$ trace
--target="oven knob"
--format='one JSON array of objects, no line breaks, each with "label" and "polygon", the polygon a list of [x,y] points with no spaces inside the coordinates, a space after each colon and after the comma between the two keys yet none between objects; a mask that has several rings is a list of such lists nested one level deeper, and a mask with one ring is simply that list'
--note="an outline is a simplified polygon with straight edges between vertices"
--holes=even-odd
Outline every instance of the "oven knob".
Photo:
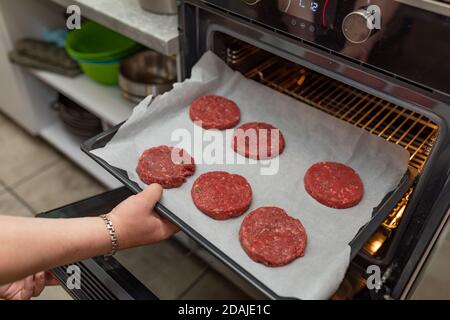
[{"label": "oven knob", "polygon": [[372,34],[373,28],[369,28],[372,22],[372,15],[367,9],[362,9],[349,13],[344,19],[342,25],[342,31],[346,39],[350,42],[356,44],[364,43]]},{"label": "oven knob", "polygon": [[260,0],[242,0],[243,2],[249,5],[255,5],[260,2],[262,1]]}]

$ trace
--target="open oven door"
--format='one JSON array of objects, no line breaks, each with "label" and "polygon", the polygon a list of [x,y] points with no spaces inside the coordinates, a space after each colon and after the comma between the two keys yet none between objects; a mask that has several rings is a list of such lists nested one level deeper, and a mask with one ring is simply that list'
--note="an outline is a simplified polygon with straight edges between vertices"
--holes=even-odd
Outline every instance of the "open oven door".
[{"label": "open oven door", "polygon": [[[62,266],[57,268],[52,271],[63,287],[69,294],[72,298],[82,300],[155,300],[159,298],[154,294],[143,284],[126,269],[113,257],[106,259],[102,256],[74,263],[70,269],[69,266]],[[123,187],[118,189],[101,194],[39,215],[42,218],[75,218],[91,216],[97,216],[108,213],[120,202],[132,194],[127,188]],[[71,281],[70,277],[73,273],[73,265],[79,268],[82,281],[79,288],[70,285]]]},{"label": "open oven door", "polygon": [[[63,287],[72,298],[80,300],[157,300],[157,296],[113,257],[106,259],[102,257],[96,257],[72,264],[81,270],[82,280],[81,288],[72,288],[70,278],[73,273],[73,269],[66,265],[51,270]],[[436,245],[430,246],[430,241],[424,241],[431,247],[426,254],[422,254],[417,259],[422,261],[416,264],[412,272],[414,276],[404,280],[403,287],[396,297],[400,299],[423,299],[432,298],[430,288],[437,286],[443,288],[448,285],[438,278],[438,270],[450,262],[444,259],[449,255],[442,250],[450,247],[450,209],[445,216],[445,218],[435,222],[440,225],[438,232],[433,232],[435,238],[439,233],[439,241],[433,241]],[[128,188],[122,187],[51,211],[39,214],[39,218],[76,218],[90,216],[97,216],[109,212],[119,203],[133,194]]]},{"label": "open oven door", "polygon": [[[70,287],[70,276],[74,273],[66,266],[56,267],[52,272],[72,298],[80,300],[154,300],[159,299],[150,289],[141,282],[113,257],[106,259],[102,257],[96,257],[75,263],[82,275],[82,284],[79,289]],[[427,254],[421,254],[416,260],[423,260],[415,264],[414,271],[410,271],[415,275],[406,279],[402,289],[396,296],[401,299],[426,299],[435,298],[432,294],[435,290],[436,286],[440,288],[440,298],[449,298],[444,296],[448,290],[448,285],[439,276],[439,270],[444,270],[449,263],[447,250],[450,246],[450,210],[448,210],[445,218],[435,221],[439,230],[431,232],[435,235],[433,236],[428,232],[429,237],[437,238],[433,247],[429,245],[431,241],[427,240],[424,244],[428,243],[429,247]],[[133,194],[127,188],[123,187],[51,211],[40,214],[40,218],[74,218],[90,216],[97,216],[108,212],[123,200]]]}]

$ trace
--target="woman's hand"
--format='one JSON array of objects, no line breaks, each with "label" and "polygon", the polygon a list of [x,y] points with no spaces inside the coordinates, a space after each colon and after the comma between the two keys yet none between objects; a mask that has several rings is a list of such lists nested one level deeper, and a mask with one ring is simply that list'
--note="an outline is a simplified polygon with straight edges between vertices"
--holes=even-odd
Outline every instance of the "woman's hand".
[{"label": "woman's hand", "polygon": [[58,281],[48,272],[39,272],[39,273],[29,276],[26,278],[12,283],[0,286],[0,299],[11,300],[29,300],[30,298],[39,296],[43,290],[47,286],[54,285],[58,285]]},{"label": "woman's hand", "polygon": [[[23,218],[16,217],[0,216],[0,224],[2,228],[0,235],[0,297],[19,299],[25,299],[39,294],[46,283],[38,271],[46,270],[108,253],[111,249],[111,241],[104,223],[100,217],[91,217],[68,219]],[[156,184],[148,187],[142,192],[127,199],[117,206],[109,215],[117,233],[118,241],[118,249],[125,249],[131,247],[158,242],[169,237],[177,231],[177,227],[157,215],[153,210],[154,206],[162,195],[162,187]],[[39,273],[31,277],[27,277],[27,275]]]},{"label": "woman's hand", "polygon": [[157,184],[152,184],[139,194],[131,196],[118,205],[109,215],[117,233],[119,250],[137,246],[159,242],[168,238],[178,231],[177,227],[165,219],[161,217],[153,210],[155,205],[162,195],[162,187]]}]

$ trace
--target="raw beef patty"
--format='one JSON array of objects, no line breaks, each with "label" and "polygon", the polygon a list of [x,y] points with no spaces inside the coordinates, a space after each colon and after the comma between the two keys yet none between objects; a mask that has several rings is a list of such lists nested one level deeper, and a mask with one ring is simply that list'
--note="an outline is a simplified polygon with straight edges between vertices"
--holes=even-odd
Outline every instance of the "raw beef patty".
[{"label": "raw beef patty", "polygon": [[267,123],[259,122],[250,122],[244,124],[235,130],[232,140],[232,149],[239,154],[248,158],[259,160],[266,159],[270,159],[275,157],[282,153],[285,147],[285,140],[280,130]]},{"label": "raw beef patty", "polygon": [[230,100],[220,96],[209,95],[207,96],[202,96],[193,101],[190,107],[190,111],[189,111],[191,120],[195,122],[200,122],[201,126],[206,129],[217,129],[221,130],[231,128],[237,125],[240,120],[240,110],[236,103]]},{"label": "raw beef patty", "polygon": [[205,173],[199,176],[192,186],[191,193],[193,201],[197,208],[210,217],[217,220],[223,220],[239,216],[249,208],[252,198],[252,191],[251,187],[245,178],[240,175],[219,171]]},{"label": "raw beef patty", "polygon": [[321,162],[313,165],[308,169],[304,177],[304,185],[307,192],[315,199],[323,205],[333,208],[342,209],[352,207],[358,204],[362,199],[364,192],[364,186],[357,172],[348,166],[334,162]]},{"label": "raw beef patty", "polygon": [[146,184],[158,183],[164,188],[173,188],[181,186],[186,179],[185,178],[192,175],[195,171],[195,164],[193,159],[185,150],[163,145],[145,150],[139,159],[136,171],[140,179]]},{"label": "raw beef patty", "polygon": [[300,220],[294,218],[288,215],[283,209],[275,207],[262,207],[253,211],[247,216],[244,219],[241,226],[239,236],[242,247],[252,260],[274,267],[286,265],[304,254],[307,243],[307,234]]}]

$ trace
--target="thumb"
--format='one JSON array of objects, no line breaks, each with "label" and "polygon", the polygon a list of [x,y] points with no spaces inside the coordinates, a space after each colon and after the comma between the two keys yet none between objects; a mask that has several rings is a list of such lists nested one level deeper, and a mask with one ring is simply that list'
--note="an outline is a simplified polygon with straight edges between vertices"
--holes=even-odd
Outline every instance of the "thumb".
[{"label": "thumb", "polygon": [[148,209],[151,210],[160,199],[162,195],[163,189],[159,184],[151,184],[143,190],[143,191],[136,195],[137,198],[141,199]]}]

